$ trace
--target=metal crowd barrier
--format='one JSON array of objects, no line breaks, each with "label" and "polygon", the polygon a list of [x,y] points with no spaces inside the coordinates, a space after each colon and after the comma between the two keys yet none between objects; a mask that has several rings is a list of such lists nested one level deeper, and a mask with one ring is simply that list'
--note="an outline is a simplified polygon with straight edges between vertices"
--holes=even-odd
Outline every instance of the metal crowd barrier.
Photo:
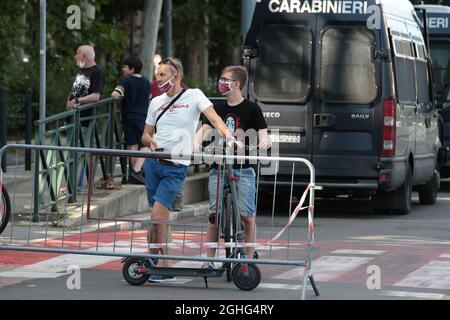
[{"label": "metal crowd barrier", "polygon": [[[265,164],[274,167],[274,198],[277,190],[277,177],[279,165],[285,169],[291,167],[292,174],[290,194],[294,194],[294,181],[300,166],[306,167],[309,174],[309,183],[302,196],[297,199],[298,204],[293,212],[290,204],[287,216],[275,212],[275,197],[271,206],[257,208],[256,223],[258,230],[256,243],[246,244],[217,242],[213,243],[206,242],[206,232],[209,218],[205,216],[204,223],[183,223],[183,221],[169,221],[172,230],[170,239],[163,243],[148,243],[146,236],[149,225],[162,222],[147,220],[134,220],[126,217],[108,218],[96,217],[89,213],[95,177],[90,176],[88,192],[77,199],[81,204],[81,212],[76,223],[68,224],[72,214],[72,202],[58,203],[58,211],[62,213],[56,228],[52,221],[53,212],[42,210],[39,214],[43,217],[39,224],[33,223],[33,195],[39,190],[29,190],[26,200],[16,187],[20,182],[18,178],[22,173],[10,173],[11,181],[7,185],[11,200],[11,218],[6,228],[0,235],[0,250],[8,250],[101,256],[120,257],[198,262],[208,261],[222,263],[253,263],[259,265],[274,265],[304,267],[301,290],[301,298],[305,300],[307,284],[311,282],[315,295],[319,294],[311,271],[313,251],[318,249],[315,237],[314,224],[314,208],[315,190],[321,189],[315,183],[315,171],[313,166],[307,159],[266,156],[228,156],[205,154],[197,154],[187,157],[173,157],[169,154],[150,152],[105,149],[28,145],[8,145],[0,149],[0,161],[7,151],[31,150],[35,153],[50,151],[57,153],[84,153],[91,163],[90,170],[94,171],[95,157],[131,157],[192,159],[206,161],[254,161],[257,165],[257,183]],[[259,253],[259,259],[225,258],[221,254],[227,246],[253,246]],[[302,210],[307,210],[307,235],[298,234],[300,219],[295,220]],[[264,219],[272,221],[268,224],[258,225],[259,212],[268,208],[272,215]],[[161,245],[171,249],[171,255],[148,254],[150,248],[161,248]],[[219,249],[215,257],[207,258],[205,251],[212,247]],[[281,219],[286,218],[284,227],[275,223],[275,214]],[[60,177],[52,177],[50,172],[49,179],[61,179],[61,173],[54,172]],[[173,268],[175,275],[184,274],[177,268]]]}]

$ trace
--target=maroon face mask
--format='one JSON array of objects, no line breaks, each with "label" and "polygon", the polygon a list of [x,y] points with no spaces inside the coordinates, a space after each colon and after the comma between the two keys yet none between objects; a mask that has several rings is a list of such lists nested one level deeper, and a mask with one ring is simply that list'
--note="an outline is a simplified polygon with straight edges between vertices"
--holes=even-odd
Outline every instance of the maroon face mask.
[{"label": "maroon face mask", "polygon": [[159,89],[161,92],[162,93],[166,93],[170,91],[173,87],[175,85],[174,81],[172,84],[172,78],[173,80],[176,75],[175,73],[169,80],[161,85],[158,85]]},{"label": "maroon face mask", "polygon": [[235,89],[231,87],[232,82],[228,81],[219,80],[218,83],[218,88],[219,92],[223,95],[225,95],[233,91]]}]

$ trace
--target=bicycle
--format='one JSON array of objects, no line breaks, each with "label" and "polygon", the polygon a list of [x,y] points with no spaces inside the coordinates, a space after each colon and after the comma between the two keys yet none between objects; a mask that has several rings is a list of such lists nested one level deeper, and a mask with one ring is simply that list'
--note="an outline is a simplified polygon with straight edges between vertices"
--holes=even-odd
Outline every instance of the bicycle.
[{"label": "bicycle", "polygon": [[[227,180],[223,184],[222,206],[218,218],[215,213],[210,214],[209,219],[210,223],[218,226],[219,237],[223,239],[225,243],[225,258],[237,258],[248,259],[245,247],[237,245],[245,241],[245,230],[240,215],[236,180],[239,178],[235,175],[235,170],[232,163],[225,161],[225,164],[220,165],[218,170],[219,184],[220,186],[220,173],[223,169]],[[257,287],[261,279],[261,272],[255,263],[238,263],[234,265],[228,262],[224,262],[221,269],[225,269],[227,281],[233,280],[236,286],[243,290],[251,290]],[[208,148],[219,149],[222,153],[225,148],[227,155],[233,154],[232,148],[222,147],[212,147]],[[257,259],[259,254],[255,250],[252,258]],[[245,151],[253,151],[252,147],[245,146]],[[229,246],[233,243],[237,244],[234,247]]]},{"label": "bicycle", "polygon": [[11,213],[11,205],[9,195],[5,187],[0,180],[0,230],[0,234],[3,232],[7,225],[9,221]]}]

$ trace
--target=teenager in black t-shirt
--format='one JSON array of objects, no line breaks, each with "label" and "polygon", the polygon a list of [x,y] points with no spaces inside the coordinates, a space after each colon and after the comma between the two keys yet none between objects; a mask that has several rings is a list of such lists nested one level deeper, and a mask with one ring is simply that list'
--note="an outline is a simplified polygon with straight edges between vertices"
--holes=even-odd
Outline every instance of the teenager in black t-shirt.
[{"label": "teenager in black t-shirt", "polygon": [[[120,81],[111,95],[114,99],[118,99],[122,100],[122,120],[125,142],[130,150],[139,150],[149,151],[149,149],[144,147],[141,141],[141,138],[144,131],[145,123],[148,111],[150,93],[148,89],[151,82],[140,74],[143,65],[140,59],[134,58],[129,58],[124,60],[122,67],[122,72],[124,76]],[[131,165],[128,182],[135,184],[145,184],[145,180],[142,169],[145,158],[137,158],[131,157]]]},{"label": "teenager in black t-shirt", "polygon": [[[247,73],[245,68],[240,66],[231,66],[223,69],[218,85],[219,90],[227,99],[225,103],[218,104],[214,107],[216,111],[225,123],[230,131],[236,139],[251,148],[268,149],[272,145],[267,130],[267,125],[261,110],[258,105],[243,98],[241,92],[243,87],[247,81]],[[239,208],[245,231],[245,242],[254,244],[256,236],[256,228],[255,224],[256,208],[255,200],[256,194],[256,175],[254,170],[248,162],[244,164],[234,164],[235,172],[238,196]],[[209,194],[210,210],[213,214],[216,210],[218,170],[213,166],[210,171],[209,184]],[[194,151],[200,151],[203,139],[211,133],[212,128],[209,122],[205,119],[203,125],[197,133],[194,142]],[[209,242],[218,241],[218,236],[217,227],[209,222],[207,234],[207,238]],[[207,253],[208,257],[214,257],[216,248],[208,248]],[[253,254],[253,247],[246,248],[248,258],[252,258]],[[205,261],[204,268],[214,268],[214,264]],[[215,135],[218,145],[223,143],[222,139]],[[223,179],[221,179],[221,188],[223,188]]]}]

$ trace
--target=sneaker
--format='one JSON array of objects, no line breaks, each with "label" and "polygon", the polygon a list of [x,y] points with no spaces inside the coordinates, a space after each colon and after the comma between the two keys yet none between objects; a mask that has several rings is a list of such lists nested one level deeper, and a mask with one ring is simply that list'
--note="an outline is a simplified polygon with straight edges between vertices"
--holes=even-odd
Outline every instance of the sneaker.
[{"label": "sneaker", "polygon": [[149,282],[154,282],[161,283],[168,282],[172,282],[176,281],[176,277],[169,275],[151,275],[149,279]]},{"label": "sneaker", "polygon": [[133,170],[131,170],[129,174],[128,181],[129,184],[136,184],[145,185],[145,179],[141,173],[136,172]]},{"label": "sneaker", "polygon": [[202,269],[215,269],[215,266],[213,262],[206,261],[206,263],[205,261],[202,267]]},{"label": "sneaker", "polygon": [[179,194],[178,194],[174,201],[173,206],[173,211],[182,211],[183,209],[182,196]]}]

